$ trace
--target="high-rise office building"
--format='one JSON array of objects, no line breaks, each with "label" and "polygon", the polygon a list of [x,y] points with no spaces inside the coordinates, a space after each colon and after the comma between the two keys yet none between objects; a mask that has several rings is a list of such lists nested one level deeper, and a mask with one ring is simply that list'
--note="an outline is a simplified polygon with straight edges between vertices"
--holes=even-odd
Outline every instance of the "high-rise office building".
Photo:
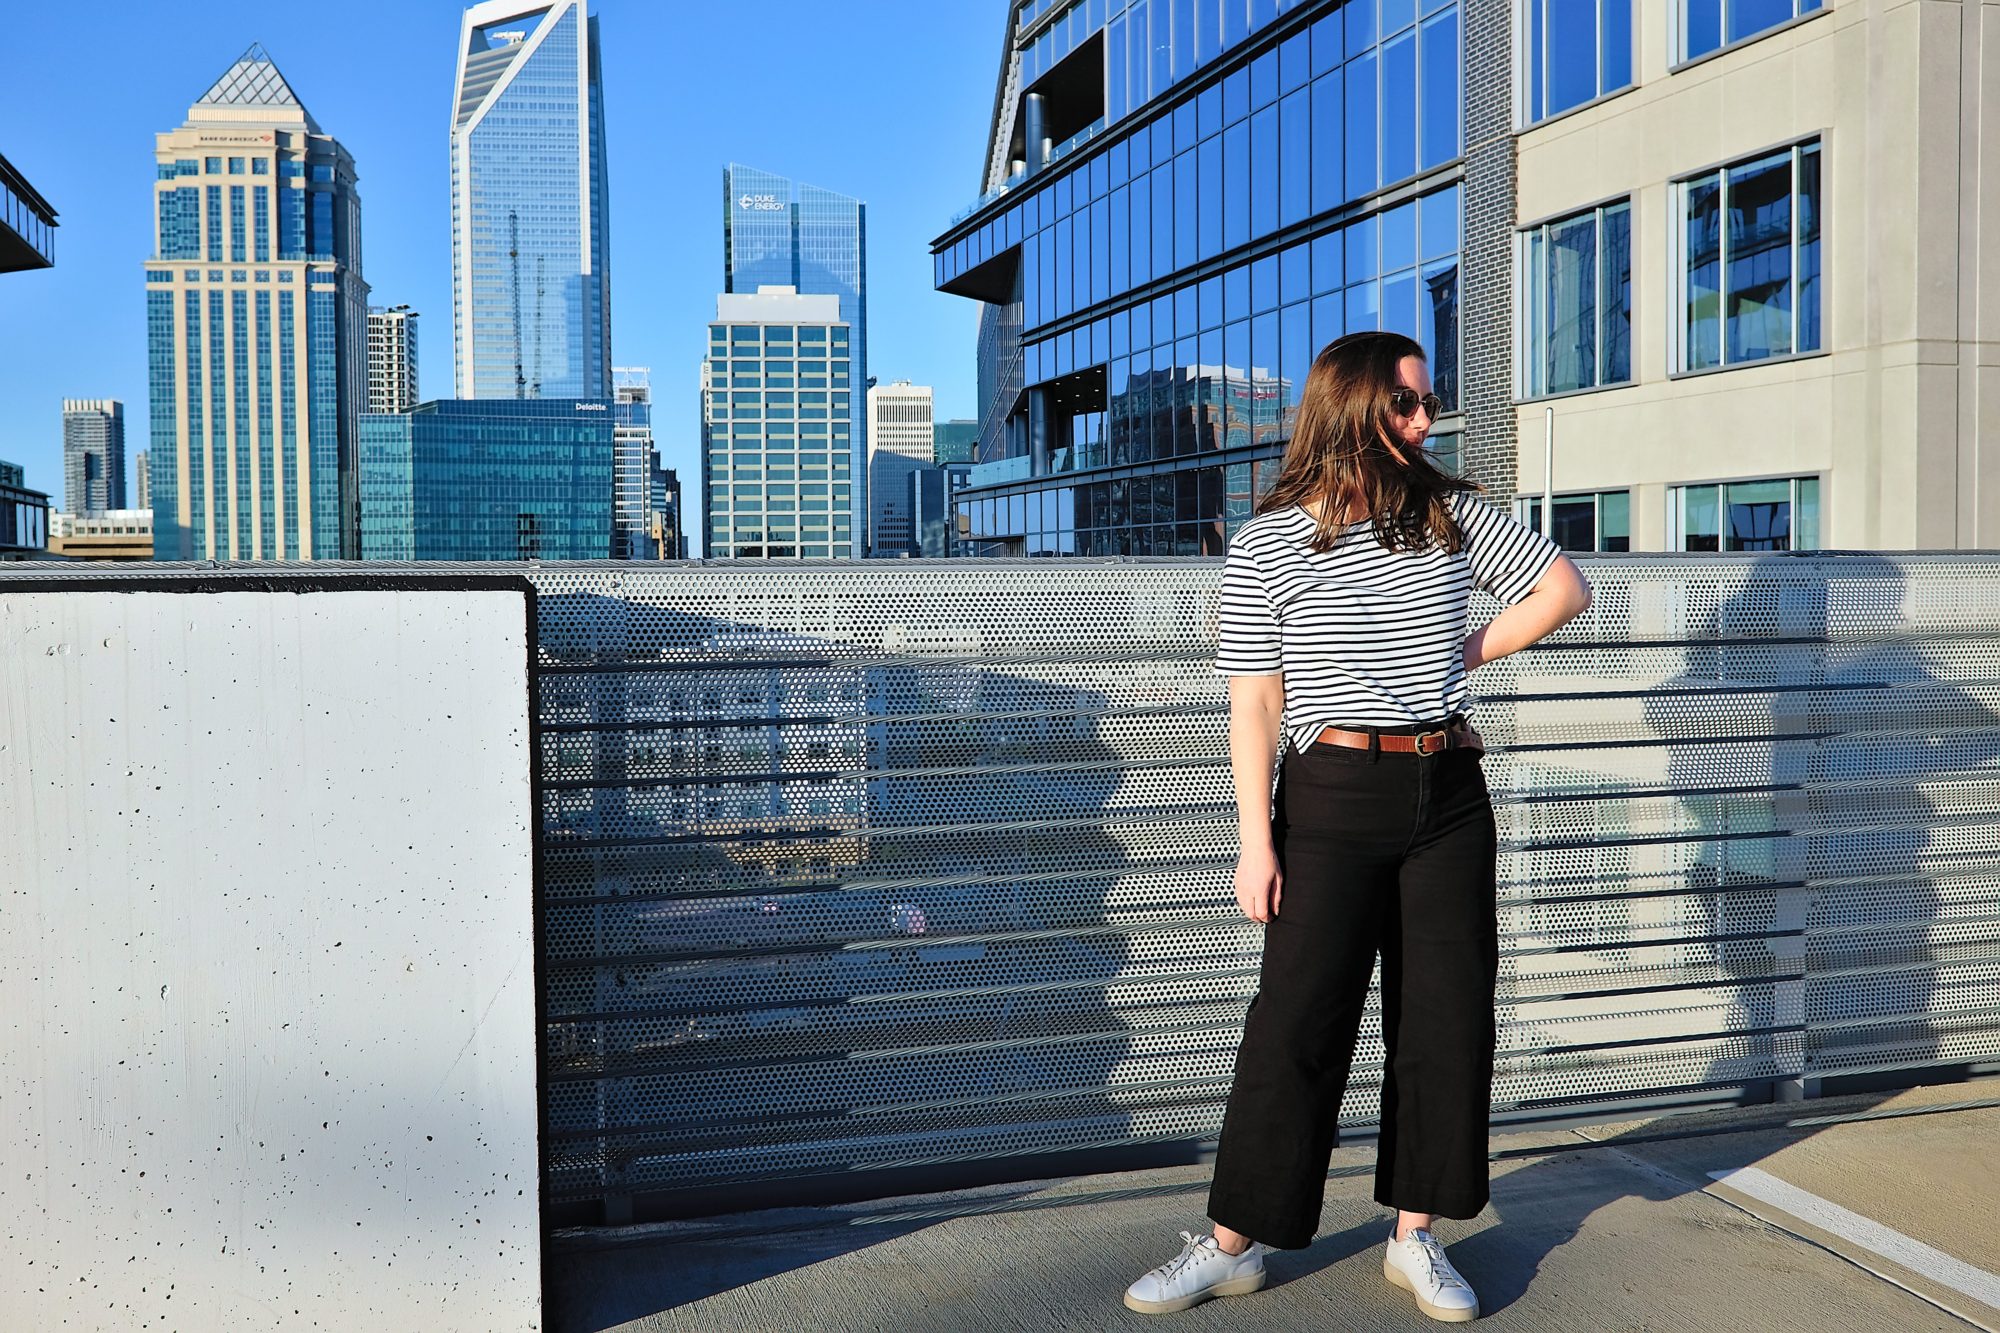
[{"label": "high-rise office building", "polygon": [[411,410],[420,400],[418,369],[417,323],[419,315],[405,304],[391,307],[370,307],[368,314],[368,392],[367,411],[371,413],[391,413]]},{"label": "high-rise office building", "polygon": [[133,508],[150,510],[152,506],[150,481],[149,450],[143,449],[136,451],[133,462],[134,493],[130,499]]},{"label": "high-rise office building", "polygon": [[[839,317],[850,329],[853,384],[864,389],[869,382],[865,203],[845,195],[733,163],[724,170],[724,292],[749,294],[766,285],[789,286],[802,295],[836,295],[840,300]],[[849,439],[853,452],[851,468],[855,477],[850,522],[859,539],[853,553],[864,554],[868,530],[866,402],[858,392],[850,400]]]},{"label": "high-rise office building", "polygon": [[979,424],[977,420],[954,419],[935,423],[933,461],[939,464],[970,463],[975,458],[979,435]]},{"label": "high-rise office building", "polygon": [[450,141],[452,222],[454,380],[457,398],[611,398],[608,179],[597,18],[587,18],[583,0],[484,0],[463,13]]},{"label": "high-rise office building", "polygon": [[870,517],[871,527],[869,550],[874,555],[900,555],[913,551],[915,537],[910,500],[910,474],[932,465],[935,450],[933,389],[902,380],[869,388],[867,395]]},{"label": "high-rise office building", "polygon": [[653,545],[653,559],[680,559],[688,557],[683,514],[682,489],[676,470],[662,467],[657,446],[651,450],[649,485],[649,539]]},{"label": "high-rise office building", "polygon": [[607,558],[612,530],[613,415],[607,401],[545,398],[530,400],[437,400],[400,414],[364,415],[361,419],[361,558],[393,560],[558,560]]},{"label": "high-rise office building", "polygon": [[125,435],[122,401],[114,399],[64,399],[63,404],[63,436],[65,483],[65,511],[77,517],[93,517],[126,506]]},{"label": "high-rise office building", "polygon": [[160,559],[350,559],[359,549],[355,434],[366,391],[366,284],[361,274],[360,205],[352,156],[314,121],[262,47],[253,45],[201,96],[180,128],[156,136],[155,255],[146,264],[154,540]]},{"label": "high-rise office building", "polygon": [[613,369],[614,483],[612,510],[611,559],[658,559],[657,546],[651,543],[650,504],[657,458],[651,427],[650,369],[642,367],[618,367]]},{"label": "high-rise office building", "polygon": [[52,267],[57,212],[4,157],[0,157],[0,273]]},{"label": "high-rise office building", "polygon": [[1460,0],[1393,5],[1327,0],[1026,0],[1013,6],[983,174],[987,193],[934,243],[936,286],[983,302],[977,351],[982,429],[972,483],[959,497],[976,554],[1220,554],[1281,455],[1315,349],[1351,329],[1402,330],[1426,346],[1437,391],[1451,407],[1433,442],[1447,451],[1464,423],[1465,373],[1458,322],[1464,184]]},{"label": "high-rise office building", "polygon": [[851,443],[852,333],[833,295],[802,295],[787,285],[767,284],[752,293],[720,294],[702,374],[703,555],[708,558],[854,558],[860,554],[860,529],[853,518],[854,452]]},{"label": "high-rise office building", "polygon": [[[1799,0],[1690,6],[1658,26],[1631,0],[1479,7],[1457,0],[1018,0],[1012,3],[980,198],[933,244],[937,287],[984,302],[979,339],[981,438],[973,484],[960,501],[981,551],[1217,551],[1275,473],[1311,354],[1342,331],[1391,327],[1420,338],[1448,411],[1432,433],[1436,455],[1538,526],[1546,487],[1557,540],[1584,551],[1989,547],[2000,539],[2000,432],[1979,424],[1993,392],[1976,331],[2000,323],[2000,285],[1975,280],[2000,254],[1985,187],[2000,175],[1988,145],[1992,85],[1952,24],[1907,34],[1895,16]],[[1213,403],[1203,366],[1218,367],[1276,415],[1241,423]]]}]

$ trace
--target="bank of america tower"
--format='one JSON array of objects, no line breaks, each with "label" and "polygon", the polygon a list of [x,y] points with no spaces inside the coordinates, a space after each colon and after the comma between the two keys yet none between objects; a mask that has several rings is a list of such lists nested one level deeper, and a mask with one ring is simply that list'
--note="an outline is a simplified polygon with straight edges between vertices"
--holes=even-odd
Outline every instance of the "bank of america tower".
[{"label": "bank of america tower", "polygon": [[251,560],[352,558],[359,552],[357,422],[365,401],[367,287],[361,272],[361,216],[355,162],[337,140],[320,129],[262,46],[251,45],[189,110],[185,124],[156,137],[155,249],[146,267],[151,443],[149,458],[156,556],[161,559]]}]

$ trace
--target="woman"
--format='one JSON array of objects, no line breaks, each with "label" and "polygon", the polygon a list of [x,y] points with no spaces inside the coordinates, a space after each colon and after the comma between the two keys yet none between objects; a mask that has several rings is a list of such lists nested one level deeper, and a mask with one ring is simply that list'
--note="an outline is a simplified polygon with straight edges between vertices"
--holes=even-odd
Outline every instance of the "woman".
[{"label": "woman", "polygon": [[[1241,834],[1233,891],[1244,915],[1266,926],[1259,989],[1248,1009],[1206,1209],[1215,1226],[1126,1290],[1129,1308],[1159,1314],[1264,1285],[1264,1250],[1309,1246],[1319,1218],[1330,1155],[1375,956],[1381,954],[1385,1052],[1375,1199],[1398,1213],[1384,1255],[1384,1274],[1440,1321],[1476,1319],[1478,1299],[1430,1231],[1434,1217],[1473,1218],[1488,1203],[1487,1128],[1495,1035],[1493,1000],[1497,972],[1496,829],[1476,732],[1463,718],[1469,670],[1542,639],[1589,605],[1588,584],[1554,543],[1502,513],[1434,464],[1422,444],[1438,410],[1420,345],[1401,334],[1368,331],[1335,340],[1315,358],[1278,478],[1233,540],[1224,565],[1216,671],[1230,676],[1230,749]],[[1484,629],[1465,635],[1469,590],[1477,585],[1508,605]],[[1273,755],[1284,744],[1273,793]]]}]

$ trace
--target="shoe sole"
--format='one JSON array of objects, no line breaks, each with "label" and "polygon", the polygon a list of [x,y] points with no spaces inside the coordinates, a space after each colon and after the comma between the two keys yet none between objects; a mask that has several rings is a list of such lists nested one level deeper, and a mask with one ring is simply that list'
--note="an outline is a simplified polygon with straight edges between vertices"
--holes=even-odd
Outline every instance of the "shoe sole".
[{"label": "shoe sole", "polygon": [[1421,1311],[1432,1319],[1443,1322],[1469,1322],[1479,1318],[1480,1312],[1477,1304],[1467,1308],[1449,1308],[1436,1305],[1426,1299],[1416,1288],[1407,1276],[1385,1257],[1383,1266],[1385,1278],[1393,1284],[1410,1292]]},{"label": "shoe sole", "polygon": [[1164,1301],[1150,1301],[1135,1296],[1128,1291],[1124,1296],[1124,1304],[1134,1311],[1147,1314],[1158,1314],[1179,1312],[1214,1297],[1245,1295],[1260,1289],[1265,1285],[1268,1270],[1261,1270],[1248,1276],[1227,1281],[1191,1295]]}]

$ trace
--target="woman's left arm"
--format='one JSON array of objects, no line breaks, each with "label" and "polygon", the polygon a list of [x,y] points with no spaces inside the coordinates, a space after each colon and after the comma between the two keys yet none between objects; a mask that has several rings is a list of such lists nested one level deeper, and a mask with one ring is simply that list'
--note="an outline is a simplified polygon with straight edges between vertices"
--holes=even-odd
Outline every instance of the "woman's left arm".
[{"label": "woman's left arm", "polygon": [[1526,647],[1552,633],[1587,608],[1591,599],[1591,588],[1574,562],[1566,554],[1557,557],[1525,598],[1506,607],[1487,624],[1469,636],[1464,645],[1464,664],[1467,671]]}]

